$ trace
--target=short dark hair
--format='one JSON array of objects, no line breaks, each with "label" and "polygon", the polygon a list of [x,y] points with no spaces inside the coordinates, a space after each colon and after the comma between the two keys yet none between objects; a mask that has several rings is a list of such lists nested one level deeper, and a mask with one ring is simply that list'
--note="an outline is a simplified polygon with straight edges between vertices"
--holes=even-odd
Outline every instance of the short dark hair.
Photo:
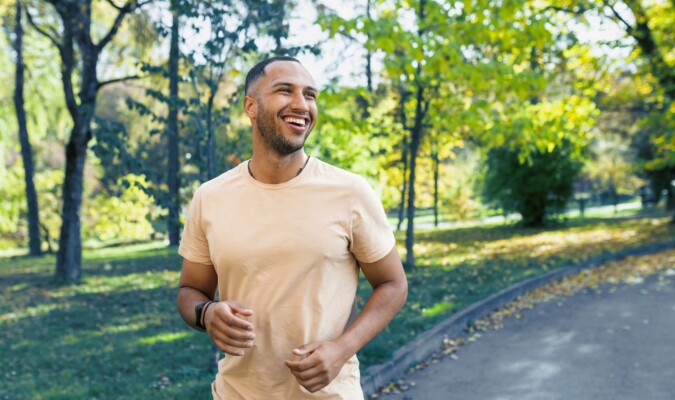
[{"label": "short dark hair", "polygon": [[276,56],[264,60],[255,65],[248,73],[246,77],[245,83],[244,94],[248,96],[249,87],[256,81],[265,75],[264,69],[268,65],[274,62],[281,61],[288,61],[300,63],[301,65],[300,61],[293,57],[287,56]]}]

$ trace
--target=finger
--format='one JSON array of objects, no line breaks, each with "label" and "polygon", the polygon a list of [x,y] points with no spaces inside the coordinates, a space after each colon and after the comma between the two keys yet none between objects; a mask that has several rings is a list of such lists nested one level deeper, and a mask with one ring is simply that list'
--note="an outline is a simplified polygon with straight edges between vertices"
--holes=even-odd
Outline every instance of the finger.
[{"label": "finger", "polygon": [[310,344],[305,344],[297,348],[292,350],[293,354],[297,355],[298,356],[306,356],[312,353],[317,349],[320,347],[320,343],[308,343]]},{"label": "finger", "polygon": [[245,341],[253,340],[257,337],[252,331],[240,329],[238,328],[234,328],[230,326],[222,324],[216,326],[216,330],[221,333],[234,340]]},{"label": "finger", "polygon": [[318,378],[311,379],[300,384],[305,388],[305,389],[311,393],[318,391],[326,386],[330,383],[327,378],[323,377],[316,377]]},{"label": "finger", "polygon": [[244,305],[240,303],[236,302],[227,302],[230,307],[233,313],[240,314],[248,317],[253,315],[253,311],[251,309]]},{"label": "finger", "polygon": [[218,318],[213,319],[212,323],[218,323],[216,320],[223,322],[226,326],[243,329],[243,330],[252,331],[254,327],[253,324],[231,313],[222,311],[214,315]]},{"label": "finger", "polygon": [[232,347],[227,345],[221,341],[218,340],[214,340],[214,342],[219,349],[225,353],[229,355],[236,356],[242,356],[244,355],[244,351],[240,349]]},{"label": "finger", "polygon": [[288,360],[284,362],[291,371],[301,372],[306,371],[316,366],[317,362],[311,357],[309,357],[299,361],[292,361]]},{"label": "finger", "polygon": [[311,369],[303,371],[292,371],[293,374],[299,382],[307,382],[315,378],[325,375],[325,372],[322,372],[320,369],[316,368],[311,368]]},{"label": "finger", "polygon": [[242,341],[234,340],[226,336],[222,336],[217,339],[219,340],[227,345],[231,347],[242,349],[248,349],[253,347],[253,341]]},{"label": "finger", "polygon": [[210,334],[213,340],[218,340],[229,346],[240,348],[244,349],[253,347],[253,340],[248,340],[247,338],[241,339],[233,338],[228,335],[224,332],[220,331],[212,331]]},{"label": "finger", "polygon": [[243,341],[251,341],[256,338],[256,334],[251,331],[238,328],[234,328],[229,326],[222,321],[211,321],[207,326],[207,331],[211,337],[226,337],[232,340]]}]

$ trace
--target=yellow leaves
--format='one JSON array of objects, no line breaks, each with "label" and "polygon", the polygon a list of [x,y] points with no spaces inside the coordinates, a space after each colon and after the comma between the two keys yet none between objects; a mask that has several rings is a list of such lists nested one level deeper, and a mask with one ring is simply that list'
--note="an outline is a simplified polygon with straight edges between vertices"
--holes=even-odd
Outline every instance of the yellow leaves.
[{"label": "yellow leaves", "polygon": [[653,86],[646,80],[639,80],[635,85],[635,89],[638,95],[642,96],[640,97],[645,97],[651,94],[654,90]]},{"label": "yellow leaves", "polygon": [[675,273],[675,248],[660,253],[637,257],[629,257],[623,260],[607,263],[599,267],[581,272],[558,281],[551,282],[528,293],[475,323],[473,328],[482,330],[493,329],[500,329],[504,318],[514,315],[518,318],[518,312],[526,309],[530,309],[537,304],[550,301],[561,296],[570,296],[585,288],[596,289],[601,285],[606,283],[617,284],[621,283],[636,284],[642,282],[644,276],[660,273],[671,275]]}]

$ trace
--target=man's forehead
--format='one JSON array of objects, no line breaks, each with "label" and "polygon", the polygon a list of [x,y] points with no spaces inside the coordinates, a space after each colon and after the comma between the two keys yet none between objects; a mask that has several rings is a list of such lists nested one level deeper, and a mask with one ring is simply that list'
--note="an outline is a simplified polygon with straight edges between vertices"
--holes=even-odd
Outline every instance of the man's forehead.
[{"label": "man's forehead", "polygon": [[269,85],[274,86],[280,83],[287,83],[304,87],[315,87],[314,81],[310,73],[299,63],[291,61],[277,61],[265,66],[263,78]]}]

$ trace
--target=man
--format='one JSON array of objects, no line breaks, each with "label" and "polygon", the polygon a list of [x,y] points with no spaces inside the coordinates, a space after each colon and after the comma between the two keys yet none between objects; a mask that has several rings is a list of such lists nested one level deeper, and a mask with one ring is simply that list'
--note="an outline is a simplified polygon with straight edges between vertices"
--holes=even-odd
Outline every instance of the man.
[{"label": "man", "polygon": [[[259,63],[246,76],[244,109],[251,121],[253,133],[253,155],[251,159],[201,186],[192,200],[179,251],[184,258],[177,301],[180,314],[189,325],[206,331],[215,344],[225,353],[212,386],[214,399],[363,399],[356,353],[385,327],[404,303],[407,295],[407,283],[393,237],[380,202],[363,178],[331,166],[305,154],[303,146],[317,119],[317,89],[308,71],[293,57],[276,57]],[[356,291],[359,267],[374,289],[358,317],[348,325]],[[217,288],[221,299],[212,303]]]}]

